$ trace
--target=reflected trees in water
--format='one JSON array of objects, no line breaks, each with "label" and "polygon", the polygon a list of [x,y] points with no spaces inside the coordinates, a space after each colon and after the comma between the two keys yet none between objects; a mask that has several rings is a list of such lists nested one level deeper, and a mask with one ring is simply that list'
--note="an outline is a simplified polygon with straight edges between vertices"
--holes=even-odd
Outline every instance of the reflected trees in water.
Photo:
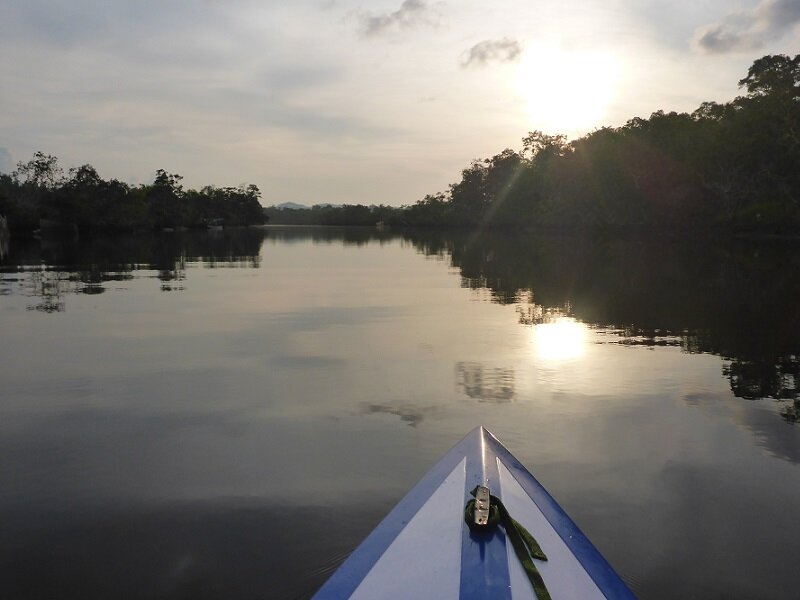
[{"label": "reflected trees in water", "polygon": [[368,403],[363,405],[362,412],[366,414],[381,415],[383,414],[396,416],[403,422],[414,428],[421,424],[427,417],[434,415],[442,411],[441,406],[419,406],[407,403],[387,404]]},{"label": "reflected trees in water", "polygon": [[[383,244],[398,240],[437,260],[449,260],[460,274],[462,286],[486,294],[490,301],[515,307],[516,320],[523,326],[536,327],[569,318],[592,327],[612,343],[649,347],[676,346],[686,352],[714,354],[724,358],[722,370],[735,396],[746,399],[772,398],[785,403],[784,419],[796,423],[800,359],[800,254],[796,243],[778,242],[679,243],[582,236],[541,236],[464,232],[441,233],[428,230],[380,231],[373,228],[294,228],[227,229],[216,233],[182,232],[85,240],[20,240],[3,260],[0,295],[18,294],[38,299],[29,309],[47,312],[63,311],[70,293],[100,294],[110,283],[134,279],[138,270],[155,270],[163,291],[179,290],[188,278],[187,265],[195,261],[212,268],[260,268],[262,243],[272,241],[284,243],[311,239],[315,244]],[[504,403],[514,398],[514,374],[475,363],[457,365],[457,386],[470,398]]]},{"label": "reflected trees in water", "polygon": [[[577,236],[519,236],[469,233],[442,235],[424,232],[410,236],[419,251],[432,256],[448,255],[462,277],[462,285],[471,289],[488,289],[491,301],[516,306],[518,322],[529,327],[569,315],[600,329],[614,343],[649,347],[676,346],[686,352],[715,354],[725,359],[723,372],[736,396],[747,399],[768,398],[789,402],[799,398],[798,383],[800,363],[800,258],[795,242],[758,243],[745,241],[711,244]],[[796,414],[789,407],[786,414]]]},{"label": "reflected trees in water", "polygon": [[[206,268],[260,268],[260,248],[268,232],[262,228],[243,228],[210,233],[200,232],[176,232],[147,235],[122,235],[114,237],[98,236],[85,240],[70,236],[48,236],[41,239],[22,239],[15,242],[13,254],[8,254],[0,265],[0,274],[7,274],[0,279],[0,295],[18,294],[36,299],[27,309],[45,312],[61,312],[65,310],[67,297],[73,294],[102,294],[107,288],[109,283],[129,281],[144,276],[140,271],[154,271],[162,291],[179,291],[183,289],[188,264],[194,262],[202,263]],[[16,272],[18,276],[7,276]]]},{"label": "reflected trees in water", "polygon": [[787,422],[792,423],[797,423],[800,419],[800,399],[794,399],[792,403],[785,406],[781,411],[781,415]]},{"label": "reflected trees in water", "polygon": [[490,367],[478,362],[460,362],[455,365],[457,389],[468,397],[481,402],[498,403],[507,403],[513,401],[515,394],[515,374],[513,368]]}]

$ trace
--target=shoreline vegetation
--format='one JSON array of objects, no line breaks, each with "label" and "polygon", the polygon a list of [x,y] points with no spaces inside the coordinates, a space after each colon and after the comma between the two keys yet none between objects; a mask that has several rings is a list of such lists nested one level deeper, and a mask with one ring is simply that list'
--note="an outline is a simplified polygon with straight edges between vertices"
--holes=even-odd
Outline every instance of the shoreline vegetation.
[{"label": "shoreline vegetation", "polygon": [[40,151],[10,174],[0,174],[0,211],[12,232],[45,229],[133,231],[270,224],[466,228],[531,229],[558,231],[603,231],[675,235],[712,232],[779,237],[800,235],[800,56],[768,55],[756,60],[738,84],[746,93],[725,104],[704,101],[692,114],[658,111],[646,119],[635,117],[620,127],[603,127],[570,142],[565,136],[533,131],[523,138],[521,151],[506,149],[492,157],[473,161],[447,191],[429,195],[410,206],[319,205],[309,208],[261,207],[261,192],[255,185],[222,188],[182,189],[181,176],[158,169],[153,184],[133,186],[115,179],[103,180],[89,164],[63,172],[56,158]]},{"label": "shoreline vegetation", "polygon": [[22,232],[65,233],[109,231],[122,232],[185,229],[215,229],[224,226],[239,226],[260,225],[267,221],[260,201],[260,191],[256,185],[219,188],[207,185],[199,190],[182,188],[181,176],[158,169],[153,184],[133,186],[115,179],[103,180],[91,164],[71,169],[65,174],[56,157],[38,151],[29,162],[19,162],[13,174],[0,174],[0,215],[4,215],[9,230]]}]

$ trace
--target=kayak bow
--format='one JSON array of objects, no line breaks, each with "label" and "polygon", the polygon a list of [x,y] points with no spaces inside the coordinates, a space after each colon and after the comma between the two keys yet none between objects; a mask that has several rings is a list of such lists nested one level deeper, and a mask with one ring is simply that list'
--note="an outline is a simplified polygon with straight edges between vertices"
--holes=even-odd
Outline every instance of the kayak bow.
[{"label": "kayak bow", "polygon": [[[439,461],[356,549],[315,595],[314,600],[424,598],[449,599],[538,599],[530,569],[523,566],[524,559],[535,564],[533,570],[547,591],[539,590],[538,600],[549,595],[553,600],[572,599],[635,599],[628,587],[545,489],[505,447],[485,428],[477,427]],[[509,523],[499,516],[503,511],[527,534],[546,556],[522,557],[520,537]],[[486,507],[492,496],[499,507]],[[499,515],[492,521],[491,508]]]}]

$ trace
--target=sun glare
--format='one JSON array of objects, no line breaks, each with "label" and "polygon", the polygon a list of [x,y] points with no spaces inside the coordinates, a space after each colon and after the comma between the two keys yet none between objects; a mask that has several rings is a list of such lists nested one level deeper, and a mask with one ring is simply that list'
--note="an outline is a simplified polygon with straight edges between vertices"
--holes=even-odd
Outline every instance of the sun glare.
[{"label": "sun glare", "polygon": [[518,89],[526,104],[530,129],[542,129],[547,133],[562,133],[572,136],[584,134],[592,129],[603,125],[603,118],[608,107],[615,94],[619,79],[620,63],[614,56],[603,52],[567,51],[557,46],[529,46],[522,58],[518,72]]},{"label": "sun glare", "polygon": [[586,325],[568,317],[561,317],[553,321],[536,325],[533,329],[533,343],[537,358],[549,361],[558,361],[579,358],[585,353],[587,342]]}]

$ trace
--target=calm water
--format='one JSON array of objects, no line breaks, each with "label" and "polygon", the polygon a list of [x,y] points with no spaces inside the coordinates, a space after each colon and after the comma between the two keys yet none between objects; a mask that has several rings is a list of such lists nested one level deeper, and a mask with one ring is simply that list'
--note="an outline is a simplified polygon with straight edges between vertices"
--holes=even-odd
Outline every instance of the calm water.
[{"label": "calm water", "polygon": [[87,241],[12,241],[0,260],[0,598],[307,598],[403,494],[444,452],[476,425],[485,424],[550,490],[641,598],[796,598],[800,540],[800,247],[742,243],[722,247],[556,239],[274,228]]}]

